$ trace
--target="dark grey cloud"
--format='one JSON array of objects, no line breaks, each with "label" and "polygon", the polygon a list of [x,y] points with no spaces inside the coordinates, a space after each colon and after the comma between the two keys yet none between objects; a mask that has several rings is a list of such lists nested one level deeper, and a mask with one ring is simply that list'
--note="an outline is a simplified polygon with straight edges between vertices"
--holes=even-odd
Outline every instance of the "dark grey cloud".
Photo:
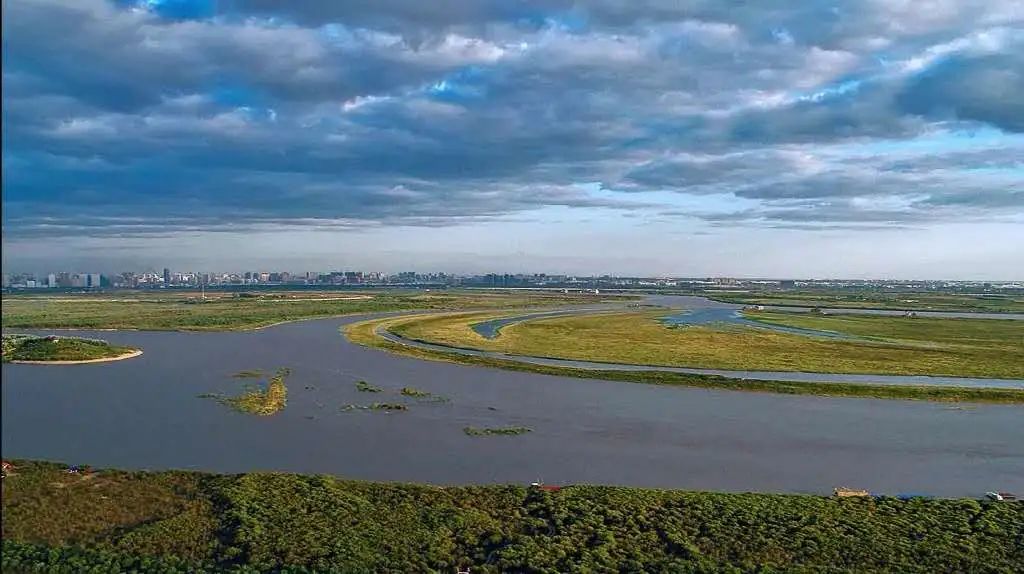
[{"label": "dark grey cloud", "polygon": [[[1020,213],[1021,151],[1024,18],[1016,1],[935,0],[924,12],[910,3],[866,0],[834,3],[625,1],[566,2],[445,0],[427,5],[412,1],[279,3],[256,0],[205,3],[179,13],[102,0],[17,0],[4,4],[4,236],[34,233],[136,234],[265,225],[451,225],[480,218],[532,217],[531,211],[555,207],[635,213],[670,213],[679,198],[713,198],[693,218],[720,223],[838,224],[919,223],[955,217],[950,206],[970,206],[973,215]],[[930,151],[910,144],[945,132],[953,139],[980,131],[986,134],[982,150],[940,142]],[[871,152],[880,142],[897,152]]]},{"label": "dark grey cloud", "polygon": [[899,96],[900,106],[909,112],[931,117],[943,117],[953,120],[971,120],[989,124],[1011,132],[1024,132],[1024,42],[1017,42],[1012,53],[971,57],[953,57],[911,81]]}]

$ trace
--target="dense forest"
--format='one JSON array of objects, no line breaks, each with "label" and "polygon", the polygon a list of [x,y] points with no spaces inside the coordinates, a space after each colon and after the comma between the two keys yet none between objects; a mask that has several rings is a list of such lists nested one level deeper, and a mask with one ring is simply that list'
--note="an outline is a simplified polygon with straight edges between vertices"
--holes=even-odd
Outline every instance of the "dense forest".
[{"label": "dense forest", "polygon": [[873,498],[833,498],[797,495],[715,493],[576,485],[555,490],[518,486],[441,487],[347,481],[329,477],[280,474],[219,475],[181,472],[68,471],[64,465],[16,460],[3,482],[3,572],[450,572],[469,566],[474,574],[492,572],[1024,572],[1024,504],[961,500]]}]

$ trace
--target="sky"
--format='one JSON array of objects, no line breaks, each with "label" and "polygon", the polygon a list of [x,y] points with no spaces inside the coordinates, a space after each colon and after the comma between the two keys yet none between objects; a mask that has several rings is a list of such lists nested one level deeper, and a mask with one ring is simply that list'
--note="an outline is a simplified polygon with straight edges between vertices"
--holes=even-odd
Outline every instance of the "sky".
[{"label": "sky", "polygon": [[510,272],[687,276],[1024,279],[1024,3],[1019,0],[760,0],[377,0],[373,2],[330,0],[7,0],[3,16],[3,270],[113,271],[146,268]]}]

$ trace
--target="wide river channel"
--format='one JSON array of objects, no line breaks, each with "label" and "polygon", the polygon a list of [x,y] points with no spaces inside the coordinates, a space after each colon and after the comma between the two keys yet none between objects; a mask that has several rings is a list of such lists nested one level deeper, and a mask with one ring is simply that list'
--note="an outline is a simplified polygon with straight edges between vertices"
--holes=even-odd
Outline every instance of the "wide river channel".
[{"label": "wide river channel", "polygon": [[[796,396],[670,387],[559,377],[419,360],[350,344],[339,332],[339,327],[367,316],[288,323],[257,331],[214,333],[144,332],[76,332],[142,348],[143,356],[120,362],[72,366],[4,365],[2,369],[2,449],[4,458],[35,458],[134,469],[189,469],[229,472],[262,470],[334,474],[352,478],[454,484],[546,481],[553,484],[592,483],[716,490],[827,493],[840,484],[890,494],[913,492],[942,496],[980,496],[988,490],[1024,491],[1024,407]],[[248,381],[231,377],[240,370],[269,370],[290,367],[287,408],[273,416],[259,417],[235,412],[202,393],[238,393]],[[469,437],[461,429],[507,425],[528,426],[534,431],[520,436]],[[342,405],[407,401],[406,412],[341,411]],[[397,394],[402,386],[413,386],[451,399],[444,403],[419,402]],[[360,379],[384,389],[381,393],[358,392],[353,384]]]}]

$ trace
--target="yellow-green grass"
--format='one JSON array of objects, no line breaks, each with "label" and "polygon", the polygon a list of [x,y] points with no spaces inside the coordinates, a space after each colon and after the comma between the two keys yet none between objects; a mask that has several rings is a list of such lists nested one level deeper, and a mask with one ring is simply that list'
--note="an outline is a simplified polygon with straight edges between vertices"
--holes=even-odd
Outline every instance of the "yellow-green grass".
[{"label": "yellow-green grass", "polygon": [[395,329],[404,323],[423,318],[406,316],[369,320],[350,324],[344,328],[344,334],[353,343],[419,359],[557,376],[649,384],[692,387],[719,390],[805,395],[904,400],[923,400],[945,402],[1024,404],[1024,390],[1014,389],[896,385],[880,385],[824,382],[820,383],[727,378],[721,376],[651,371],[598,370],[540,365],[488,357],[470,356],[456,353],[418,348],[390,341],[380,336],[378,332]]},{"label": "yellow-green grass", "polygon": [[135,353],[137,349],[121,346],[116,346],[102,340],[67,337],[43,337],[27,335],[3,335],[3,361],[54,362],[80,362],[119,358]]},{"label": "yellow-green grass", "polygon": [[889,309],[1013,313],[1024,313],[1024,295],[1018,292],[1014,294],[994,294],[978,295],[955,293],[924,293],[906,292],[888,293],[872,290],[857,291],[825,290],[821,291],[791,291],[736,293],[705,293],[716,300],[749,304],[833,308]]},{"label": "yellow-green grass", "polygon": [[252,387],[247,388],[244,392],[236,396],[225,396],[214,394],[201,395],[202,398],[213,398],[237,411],[258,416],[270,416],[284,409],[287,403],[287,388],[285,380],[291,371],[286,368],[282,368],[268,381],[266,388]]},{"label": "yellow-green grass", "polygon": [[541,307],[596,301],[594,296],[571,294],[523,292],[482,292],[450,291],[399,293],[384,291],[355,293],[323,291],[282,293],[261,293],[251,296],[210,296],[204,300],[190,293],[169,294],[159,297],[147,293],[121,292],[102,295],[4,296],[2,308],[3,328],[56,328],[214,331],[252,329],[288,321],[339,316],[351,314],[415,309],[438,310]]},{"label": "yellow-green grass", "polygon": [[493,315],[432,316],[403,322],[392,327],[393,332],[416,340],[516,354],[630,364],[724,369],[908,375],[935,375],[998,378],[1024,378],[1024,322],[976,319],[935,319],[869,316],[816,318],[780,313],[758,313],[757,317],[794,326],[843,332],[872,340],[841,340],[803,336],[735,325],[715,325],[668,328],[658,320],[665,311],[614,313],[535,319],[505,326],[496,339],[487,339],[472,331],[472,325]]}]

